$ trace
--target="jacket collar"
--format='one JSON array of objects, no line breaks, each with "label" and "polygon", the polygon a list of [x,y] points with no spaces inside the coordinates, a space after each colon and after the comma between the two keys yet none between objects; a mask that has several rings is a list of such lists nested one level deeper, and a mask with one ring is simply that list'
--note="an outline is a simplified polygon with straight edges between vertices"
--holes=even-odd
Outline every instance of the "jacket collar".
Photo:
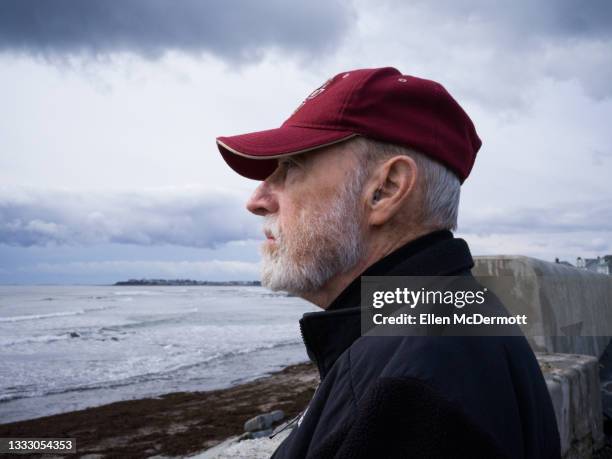
[{"label": "jacket collar", "polygon": [[443,230],[430,233],[410,242],[373,264],[354,280],[331,304],[327,310],[320,312],[306,313],[300,321],[302,335],[309,357],[317,364],[322,380],[339,356],[361,335],[360,308],[361,276],[436,276],[453,275],[471,269],[474,264],[467,243],[462,239],[454,238],[450,231]]}]

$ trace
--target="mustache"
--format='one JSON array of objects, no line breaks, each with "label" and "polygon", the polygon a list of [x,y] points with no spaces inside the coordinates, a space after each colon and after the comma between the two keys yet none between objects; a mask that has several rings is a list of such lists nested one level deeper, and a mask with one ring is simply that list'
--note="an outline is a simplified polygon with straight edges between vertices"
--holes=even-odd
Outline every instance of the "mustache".
[{"label": "mustache", "polygon": [[281,234],[280,233],[280,229],[278,225],[278,218],[275,216],[264,216],[263,229],[264,233],[268,233],[272,235],[276,239],[280,239]]}]

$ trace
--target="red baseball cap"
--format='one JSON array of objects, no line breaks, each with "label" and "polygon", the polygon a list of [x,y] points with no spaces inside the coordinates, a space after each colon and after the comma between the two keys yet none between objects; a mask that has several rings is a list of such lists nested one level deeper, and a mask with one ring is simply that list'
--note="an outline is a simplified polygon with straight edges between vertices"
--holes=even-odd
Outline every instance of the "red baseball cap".
[{"label": "red baseball cap", "polygon": [[359,69],[339,73],[310,94],[286,121],[279,128],[216,139],[219,150],[229,166],[242,176],[257,180],[264,180],[277,168],[277,158],[299,154],[344,141],[358,135],[415,149],[442,163],[456,173],[462,183],[470,173],[481,143],[471,119],[444,87],[436,82],[403,74],[393,67],[372,69]]}]

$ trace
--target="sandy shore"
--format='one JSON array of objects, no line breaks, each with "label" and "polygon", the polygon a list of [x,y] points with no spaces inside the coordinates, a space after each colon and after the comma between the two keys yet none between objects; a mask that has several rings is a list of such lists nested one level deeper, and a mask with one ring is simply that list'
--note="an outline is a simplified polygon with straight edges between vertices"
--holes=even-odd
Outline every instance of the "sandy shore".
[{"label": "sandy shore", "polygon": [[154,398],[118,402],[98,407],[46,417],[0,425],[0,437],[19,437],[76,438],[78,455],[69,455],[73,458],[88,454],[92,457],[125,457],[138,458],[156,455],[171,456],[182,456],[202,451],[219,443],[230,436],[242,433],[244,422],[255,415],[282,408],[288,418],[296,415],[304,408],[312,396],[318,379],[315,367],[308,362],[288,367],[281,371],[255,381],[226,389],[203,392],[178,392]]}]

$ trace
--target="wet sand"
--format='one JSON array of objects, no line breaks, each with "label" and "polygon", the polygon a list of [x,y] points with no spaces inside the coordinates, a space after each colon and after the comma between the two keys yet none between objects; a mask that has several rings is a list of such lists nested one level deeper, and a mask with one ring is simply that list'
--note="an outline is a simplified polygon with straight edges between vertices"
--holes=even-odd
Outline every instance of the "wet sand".
[{"label": "wet sand", "polygon": [[[139,458],[157,455],[168,456],[183,456],[202,451],[219,443],[228,437],[242,433],[244,422],[251,417],[277,409],[284,410],[287,420],[302,411],[312,396],[318,380],[318,374],[313,364],[306,363],[291,366],[269,376],[247,383],[226,389],[203,392],[179,392],[152,398],[124,401],[87,409],[29,420],[0,425],[0,437],[17,437],[76,438],[77,454],[70,454],[65,457],[124,457]],[[10,457],[26,457],[22,455],[12,455]],[[39,458],[46,456],[34,455]]]}]

